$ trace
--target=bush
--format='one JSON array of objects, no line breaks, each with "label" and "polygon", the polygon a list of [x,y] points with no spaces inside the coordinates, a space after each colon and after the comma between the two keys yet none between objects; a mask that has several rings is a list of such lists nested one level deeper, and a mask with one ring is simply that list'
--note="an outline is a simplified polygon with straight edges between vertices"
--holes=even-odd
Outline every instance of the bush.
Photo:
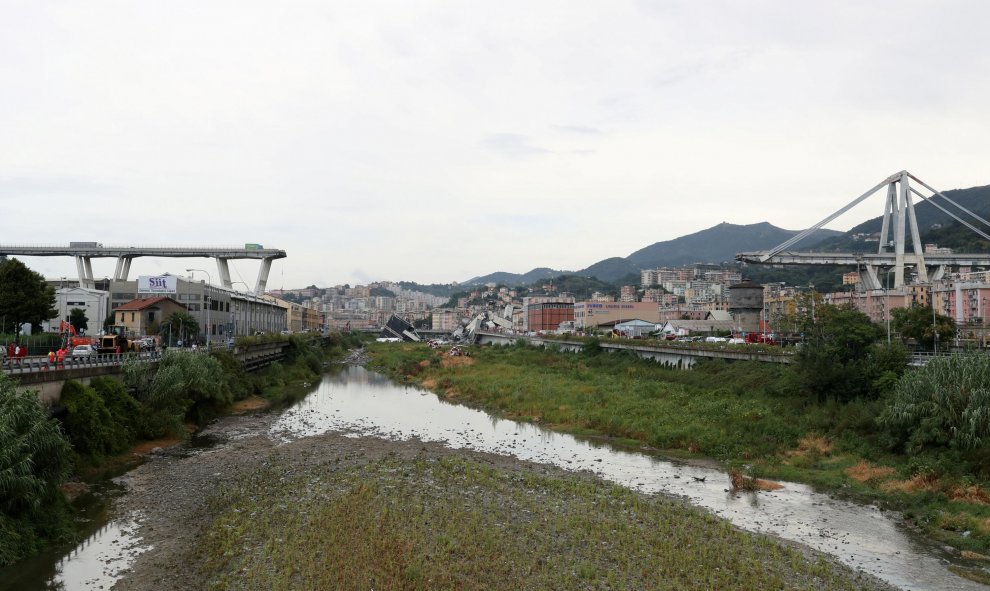
[{"label": "bush", "polygon": [[126,449],[129,442],[127,429],[116,421],[95,389],[70,380],[63,387],[59,401],[67,409],[62,421],[69,439],[75,452],[84,457],[97,459],[109,454],[117,453]]},{"label": "bush", "polygon": [[232,402],[233,398],[224,367],[214,356],[193,353],[169,351],[163,355],[157,372],[152,375],[149,369],[134,365],[125,365],[125,380],[128,386],[133,388],[145,409],[145,417],[142,436],[149,438],[155,438],[170,433],[177,434],[181,432],[183,420],[191,420],[199,424],[203,424]]},{"label": "bush", "polygon": [[70,446],[55,420],[48,418],[46,409],[39,403],[35,392],[17,393],[14,382],[4,374],[0,374],[0,565],[9,564],[40,549],[49,541],[65,541],[71,534],[71,522],[66,503],[59,487],[68,476],[70,469]]},{"label": "bush", "polygon": [[990,356],[976,351],[934,359],[921,369],[904,375],[897,384],[891,401],[878,418],[878,423],[887,428],[896,443],[904,446],[909,453],[915,453],[927,448],[949,448],[964,451],[974,451],[990,442]]},{"label": "bush", "polygon": [[110,378],[99,377],[91,379],[90,387],[98,393],[102,399],[114,422],[122,428],[127,445],[132,444],[138,437],[141,432],[141,426],[143,410],[140,403],[128,393],[122,382]]}]

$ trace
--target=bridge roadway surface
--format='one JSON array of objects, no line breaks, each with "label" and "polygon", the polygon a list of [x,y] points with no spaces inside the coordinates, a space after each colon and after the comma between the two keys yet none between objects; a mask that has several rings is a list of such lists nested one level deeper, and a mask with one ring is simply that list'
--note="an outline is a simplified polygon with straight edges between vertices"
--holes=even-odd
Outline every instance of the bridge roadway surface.
[{"label": "bridge roadway surface", "polygon": [[169,247],[161,246],[106,246],[97,242],[74,242],[67,246],[49,245],[0,245],[0,256],[70,256],[75,258],[81,287],[94,288],[95,282],[91,262],[91,258],[118,258],[113,280],[127,281],[132,259],[142,257],[190,258],[214,258],[217,262],[220,281],[225,288],[232,289],[233,283],[230,274],[228,261],[235,259],[261,259],[261,264],[254,292],[259,296],[264,293],[273,260],[287,257],[285,250],[258,247],[232,247],[192,246]]}]

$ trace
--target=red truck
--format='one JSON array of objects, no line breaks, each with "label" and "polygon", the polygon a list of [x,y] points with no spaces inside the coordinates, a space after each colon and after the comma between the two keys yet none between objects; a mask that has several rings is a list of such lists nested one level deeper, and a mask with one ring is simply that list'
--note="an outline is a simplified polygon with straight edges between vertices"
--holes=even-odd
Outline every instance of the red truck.
[{"label": "red truck", "polygon": [[754,332],[746,333],[745,339],[747,343],[754,344],[758,344],[777,345],[776,335],[772,333]]}]

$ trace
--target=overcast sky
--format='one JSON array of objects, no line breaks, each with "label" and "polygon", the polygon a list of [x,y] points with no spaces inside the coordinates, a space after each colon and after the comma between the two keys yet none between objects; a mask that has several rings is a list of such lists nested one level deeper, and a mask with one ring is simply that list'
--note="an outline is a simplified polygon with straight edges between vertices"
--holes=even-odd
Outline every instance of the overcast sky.
[{"label": "overcast sky", "polygon": [[[254,242],[288,251],[274,266],[268,287],[322,286],[390,279],[446,283],[496,271],[525,272],[536,266],[573,270],[727,221],[742,224],[766,221],[793,231],[811,226],[898,170],[906,169],[940,190],[990,184],[990,51],[986,38],[990,1],[823,2],[444,1],[83,1],[0,0],[0,244],[64,244],[71,240],[144,245],[232,245]],[[218,275],[209,260],[136,259],[131,276],[200,267]],[[75,276],[71,258],[31,258],[24,261],[47,276]],[[841,230],[882,213],[882,195],[829,225]],[[232,273],[253,286],[258,263],[238,260]],[[94,261],[96,275],[113,275],[113,260]]]}]

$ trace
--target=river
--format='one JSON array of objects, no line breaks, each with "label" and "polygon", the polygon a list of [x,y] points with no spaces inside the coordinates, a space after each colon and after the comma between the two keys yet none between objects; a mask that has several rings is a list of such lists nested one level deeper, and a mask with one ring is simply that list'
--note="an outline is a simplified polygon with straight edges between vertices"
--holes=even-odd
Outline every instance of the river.
[{"label": "river", "polygon": [[[532,424],[506,420],[472,408],[446,402],[427,390],[394,384],[389,379],[359,367],[349,367],[338,373],[326,375],[303,401],[283,411],[269,430],[271,438],[290,440],[332,431],[390,439],[417,439],[441,442],[452,448],[468,448],[571,469],[591,471],[608,480],[647,493],[678,495],[746,529],[798,542],[834,556],[847,565],[865,571],[906,590],[986,590],[984,586],[950,573],[948,566],[961,560],[904,525],[898,514],[822,494],[805,485],[785,482],[781,490],[753,493],[733,493],[727,474],[716,469],[664,459],[648,453],[616,449],[596,440],[584,440],[551,431]],[[109,523],[66,556],[39,557],[30,569],[37,572],[13,587],[0,582],[0,589],[77,589],[108,588],[138,552],[145,551],[132,526],[138,515]],[[0,581],[4,581],[13,569],[0,570]]]}]

